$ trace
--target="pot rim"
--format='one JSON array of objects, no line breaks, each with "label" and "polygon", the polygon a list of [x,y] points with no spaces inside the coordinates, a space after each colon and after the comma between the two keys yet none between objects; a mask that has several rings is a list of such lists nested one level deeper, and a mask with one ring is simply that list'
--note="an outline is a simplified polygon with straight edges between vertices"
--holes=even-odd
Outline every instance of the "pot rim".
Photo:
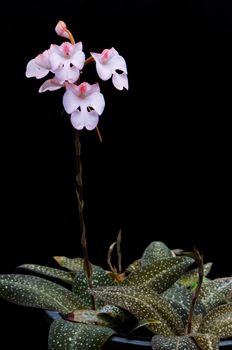
[{"label": "pot rim", "polygon": [[[108,339],[108,343],[109,342],[117,344],[126,344],[133,345],[134,348],[138,347],[139,348],[143,347],[145,349],[151,349],[151,339],[147,337],[136,336],[132,336],[116,334],[117,335],[113,335]],[[220,348],[222,347],[229,350],[232,350],[232,338],[228,338],[230,339],[221,339],[219,344]],[[53,311],[49,311],[45,311],[47,317],[50,321],[54,321],[61,318],[60,314],[57,312]]]}]

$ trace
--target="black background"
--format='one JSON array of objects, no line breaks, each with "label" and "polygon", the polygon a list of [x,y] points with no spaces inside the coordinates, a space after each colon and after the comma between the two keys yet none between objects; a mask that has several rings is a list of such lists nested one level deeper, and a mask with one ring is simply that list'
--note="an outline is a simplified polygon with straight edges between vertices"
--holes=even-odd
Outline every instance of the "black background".
[{"label": "black background", "polygon": [[[228,1],[215,1],[187,2],[180,4],[150,0],[138,1],[68,1],[64,3],[24,0],[17,4],[7,3],[1,14],[1,75],[2,79],[1,106],[1,273],[12,273],[19,264],[30,262],[56,266],[51,257],[55,255],[77,256],[81,254],[78,215],[74,187],[75,168],[73,132],[67,115],[62,115],[62,91],[37,94],[41,81],[25,78],[25,68],[28,61],[53,43],[61,44],[62,40],[53,32],[58,19],[64,20],[76,39],[82,41],[86,55],[91,51],[100,52],[105,48],[115,47],[128,63],[129,91],[120,92],[113,88],[111,81],[100,83],[106,102],[106,107],[99,124],[104,144],[99,143],[96,133],[83,131],[81,135],[82,141],[86,224],[90,258],[93,262],[106,266],[107,250],[121,227],[123,238],[123,266],[139,256],[151,240],[162,240],[171,248],[191,249],[194,245],[203,252],[206,261],[214,261],[212,276],[231,275],[231,264],[229,239],[231,234],[231,148],[232,8]],[[8,342],[7,348],[12,349],[15,342],[25,349],[46,348],[47,331],[40,313],[15,306],[1,301],[2,316],[5,320],[3,328],[3,336]],[[96,82],[97,77],[94,66],[86,68],[86,79],[91,83]],[[27,322],[28,315],[33,315],[33,322]],[[44,331],[41,337],[38,327],[42,327]],[[26,338],[28,328],[31,337]]]}]

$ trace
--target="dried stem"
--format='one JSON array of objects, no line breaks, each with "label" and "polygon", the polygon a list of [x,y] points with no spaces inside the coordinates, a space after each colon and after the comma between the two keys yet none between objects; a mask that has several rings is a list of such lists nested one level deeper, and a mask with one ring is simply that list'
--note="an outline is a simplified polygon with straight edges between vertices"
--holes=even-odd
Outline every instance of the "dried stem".
[{"label": "dried stem", "polygon": [[[75,139],[76,155],[76,193],[78,201],[79,217],[80,221],[81,243],[83,249],[84,263],[84,271],[86,276],[87,282],[89,288],[92,289],[93,285],[92,284],[92,269],[91,264],[88,257],[88,253],[86,236],[86,232],[84,218],[83,210],[84,208],[83,191],[82,180],[82,172],[81,149],[81,145],[80,140],[79,133],[77,130]],[[92,307],[94,310],[96,309],[95,304],[95,300],[93,295],[91,295]]]},{"label": "dried stem", "polygon": [[122,271],[122,261],[121,246],[122,232],[120,228],[119,233],[117,237],[117,250],[118,266],[118,272],[121,273]]},{"label": "dried stem", "polygon": [[193,256],[194,254],[195,261],[198,266],[198,281],[197,286],[193,294],[189,312],[188,319],[186,327],[186,334],[191,334],[192,328],[192,322],[194,310],[201,288],[203,282],[204,274],[204,266],[203,257],[199,252],[199,251],[194,248]]}]

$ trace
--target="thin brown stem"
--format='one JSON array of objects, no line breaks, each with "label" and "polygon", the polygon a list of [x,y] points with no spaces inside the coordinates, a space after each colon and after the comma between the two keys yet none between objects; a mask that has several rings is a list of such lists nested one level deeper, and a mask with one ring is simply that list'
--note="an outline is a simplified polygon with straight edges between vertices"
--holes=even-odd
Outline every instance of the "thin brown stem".
[{"label": "thin brown stem", "polygon": [[[83,191],[82,180],[82,172],[81,149],[81,145],[80,140],[79,133],[77,130],[75,139],[76,155],[76,193],[78,201],[79,217],[80,221],[81,243],[83,249],[84,263],[84,271],[86,276],[87,282],[89,288],[92,289],[93,285],[92,284],[92,267],[88,257],[87,241],[86,236],[86,232],[84,218],[83,210],[84,208]],[[92,307],[94,311],[96,309],[95,304],[95,300],[93,295],[91,295]]]},{"label": "thin brown stem", "polygon": [[201,288],[203,282],[204,274],[204,268],[203,257],[199,252],[199,251],[194,248],[194,255],[195,261],[198,266],[198,281],[197,286],[193,294],[189,312],[188,319],[186,327],[186,334],[191,334],[192,330],[192,323],[194,310]]},{"label": "thin brown stem", "polygon": [[91,55],[90,57],[86,59],[84,64],[85,66],[90,63],[94,61],[94,59]]},{"label": "thin brown stem", "polygon": [[103,143],[103,140],[99,129],[97,125],[96,127],[96,131],[100,142]]}]

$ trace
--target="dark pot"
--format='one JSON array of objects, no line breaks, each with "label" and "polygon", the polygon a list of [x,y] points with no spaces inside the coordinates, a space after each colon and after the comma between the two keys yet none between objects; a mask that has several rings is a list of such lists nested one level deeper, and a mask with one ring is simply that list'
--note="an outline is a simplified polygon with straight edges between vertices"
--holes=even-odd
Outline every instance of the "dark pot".
[{"label": "dark pot", "polygon": [[[137,350],[150,350],[152,349],[151,344],[151,340],[148,338],[139,337],[131,336],[127,336],[115,335],[111,337],[110,337],[105,344],[102,349],[103,350]],[[232,339],[227,339],[229,340],[221,340],[220,342],[219,349],[228,350],[232,350]],[[56,319],[60,318],[60,316],[57,312],[53,312],[47,311],[46,314],[49,320],[52,321]]]}]

